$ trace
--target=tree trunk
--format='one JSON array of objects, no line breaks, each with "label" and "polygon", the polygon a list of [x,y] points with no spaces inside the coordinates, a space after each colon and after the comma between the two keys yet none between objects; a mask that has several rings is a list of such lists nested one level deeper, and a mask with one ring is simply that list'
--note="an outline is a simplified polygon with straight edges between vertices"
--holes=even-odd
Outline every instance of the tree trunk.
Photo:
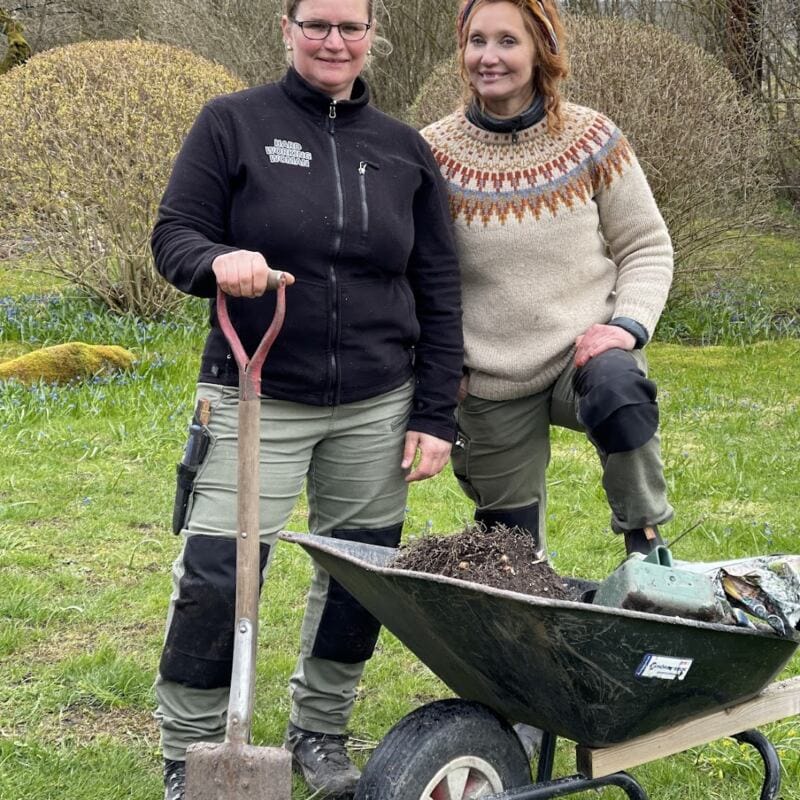
[{"label": "tree trunk", "polygon": [[727,20],[726,41],[726,64],[741,88],[747,94],[756,96],[760,93],[763,77],[762,23],[763,7],[763,0],[729,0]]}]

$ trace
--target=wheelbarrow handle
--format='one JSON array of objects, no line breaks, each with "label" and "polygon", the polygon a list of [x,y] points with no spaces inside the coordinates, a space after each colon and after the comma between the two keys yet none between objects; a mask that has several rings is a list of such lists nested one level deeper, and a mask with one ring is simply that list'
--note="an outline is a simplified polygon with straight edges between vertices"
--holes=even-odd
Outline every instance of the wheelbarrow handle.
[{"label": "wheelbarrow handle", "polygon": [[282,273],[278,282],[276,308],[271,323],[262,338],[252,357],[248,356],[232,323],[227,308],[226,295],[218,285],[217,290],[216,310],[221,329],[231,349],[239,369],[240,399],[245,400],[255,399],[260,393],[261,370],[271,347],[281,330],[285,316],[285,298],[286,278]]}]

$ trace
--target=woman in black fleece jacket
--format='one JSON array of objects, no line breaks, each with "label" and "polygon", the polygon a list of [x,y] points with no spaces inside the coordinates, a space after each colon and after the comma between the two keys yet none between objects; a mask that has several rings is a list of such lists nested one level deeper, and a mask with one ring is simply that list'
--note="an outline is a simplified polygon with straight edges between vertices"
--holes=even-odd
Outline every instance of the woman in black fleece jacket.
[{"label": "woman in black fleece jacket", "polygon": [[[230,680],[235,582],[235,476],[237,367],[218,323],[214,298],[218,286],[229,295],[229,314],[246,350],[252,354],[274,312],[275,294],[266,290],[283,271],[288,282],[286,322],[262,370],[262,506],[260,510],[262,566],[265,570],[277,532],[284,527],[306,480],[312,532],[388,546],[399,544],[409,482],[434,476],[447,462],[454,432],[453,414],[462,358],[459,278],[446,197],[438,169],[424,140],[413,130],[370,106],[368,87],[359,76],[374,33],[372,0],[285,0],[282,28],[293,65],[281,81],[213,100],[202,110],[177,157],[151,240],[159,272],[181,291],[210,299],[210,328],[200,367],[198,396],[210,401],[209,450],[199,469],[181,529],[186,541],[174,569],[175,586],[157,686],[168,799],[182,798],[185,749],[191,742],[221,739]],[[292,706],[286,743],[310,786],[334,796],[351,792],[359,773],[346,756],[344,732],[363,665],[373,651],[379,623],[322,570],[317,570],[305,614],[300,659],[291,683]]]}]

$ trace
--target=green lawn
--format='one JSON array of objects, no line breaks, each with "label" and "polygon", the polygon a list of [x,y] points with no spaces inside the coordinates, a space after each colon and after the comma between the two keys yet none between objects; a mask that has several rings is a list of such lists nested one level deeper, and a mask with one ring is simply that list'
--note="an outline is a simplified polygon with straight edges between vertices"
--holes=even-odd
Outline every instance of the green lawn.
[{"label": "green lawn", "polygon": [[[41,282],[20,264],[0,264],[0,358],[37,346],[72,340],[124,345],[139,359],[131,374],[66,388],[0,386],[0,707],[0,796],[5,800],[152,800],[161,794],[160,763],[151,684],[158,660],[170,583],[169,568],[180,542],[169,533],[175,461],[180,457],[203,334],[202,309],[195,305],[170,325],[111,319],[88,305],[40,294]],[[699,348],[656,342],[647,349],[661,397],[663,453],[676,520],[664,531],[669,539],[692,527],[674,550],[680,559],[712,559],[799,550],[798,477],[800,465],[800,338],[788,336],[771,341]],[[559,431],[554,434],[553,462],[549,477],[548,542],[553,564],[560,572],[598,578],[610,573],[622,556],[622,543],[610,533],[595,454],[580,435]],[[293,666],[310,565],[300,548],[282,543],[264,592],[254,741],[279,745],[288,709],[286,681]],[[361,685],[352,727],[361,760],[392,724],[421,703],[448,695],[446,688],[386,631]],[[683,800],[700,797],[740,800],[757,796],[757,757],[727,740],[632,770],[655,800]],[[405,535],[459,531],[471,515],[450,473],[412,488]],[[800,800],[800,722],[794,718],[768,728],[785,762],[783,800]],[[798,308],[799,280],[764,292],[772,307]],[[558,768],[563,774],[575,770],[566,743],[559,750]],[[796,265],[798,249],[790,243],[779,258]],[[305,530],[302,506],[289,524],[294,530]],[[797,657],[785,674],[800,674]],[[297,785],[295,800],[310,795]],[[623,797],[617,789],[602,796]]]}]

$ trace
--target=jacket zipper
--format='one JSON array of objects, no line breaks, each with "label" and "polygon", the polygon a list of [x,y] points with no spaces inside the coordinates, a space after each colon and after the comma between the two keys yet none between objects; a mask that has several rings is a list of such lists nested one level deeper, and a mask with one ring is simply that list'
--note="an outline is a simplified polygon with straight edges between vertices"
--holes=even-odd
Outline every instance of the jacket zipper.
[{"label": "jacket zipper", "polygon": [[328,119],[328,124],[336,183],[337,205],[336,228],[334,240],[334,250],[329,269],[329,274],[331,289],[331,300],[330,375],[326,400],[328,405],[335,405],[338,401],[339,388],[337,355],[338,347],[338,285],[335,267],[341,249],[344,224],[344,201],[341,174],[339,163],[338,150],[335,137],[336,100],[332,100],[329,108]]},{"label": "jacket zipper", "polygon": [[377,165],[367,161],[361,161],[358,168],[362,218],[362,238],[367,238],[369,227],[369,213],[366,186],[366,174],[368,168],[378,169]]}]

